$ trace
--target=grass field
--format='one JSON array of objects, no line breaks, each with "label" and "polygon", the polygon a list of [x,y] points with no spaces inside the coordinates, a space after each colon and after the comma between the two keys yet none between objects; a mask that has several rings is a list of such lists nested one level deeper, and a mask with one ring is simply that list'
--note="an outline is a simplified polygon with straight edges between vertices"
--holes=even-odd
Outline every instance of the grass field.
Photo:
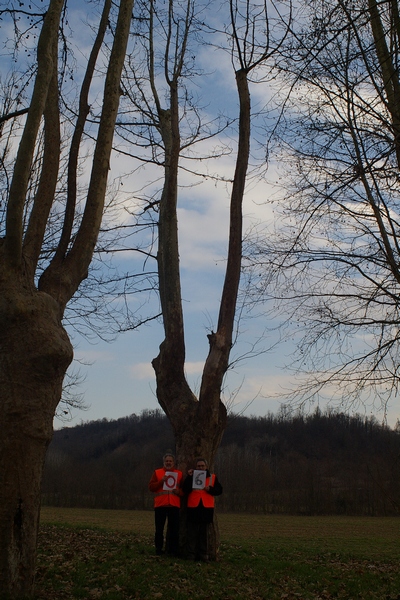
[{"label": "grass field", "polygon": [[42,511],[35,599],[40,600],[57,600],[81,598],[109,600],[142,599],[181,600],[185,599],[232,600],[316,600],[329,599],[400,600],[400,518],[305,517],[223,514],[218,515],[221,537],[221,554],[219,562],[206,564],[155,556],[152,542],[154,529],[153,512],[68,509],[44,507]]}]

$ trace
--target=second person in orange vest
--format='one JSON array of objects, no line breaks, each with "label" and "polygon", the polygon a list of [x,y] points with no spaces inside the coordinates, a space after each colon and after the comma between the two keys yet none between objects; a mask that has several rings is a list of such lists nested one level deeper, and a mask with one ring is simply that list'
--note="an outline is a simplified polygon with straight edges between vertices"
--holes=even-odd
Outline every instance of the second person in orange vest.
[{"label": "second person in orange vest", "polygon": [[164,544],[164,529],[167,519],[168,521],[165,550],[169,554],[177,556],[179,552],[179,524],[181,497],[183,493],[181,489],[182,479],[182,471],[175,469],[175,456],[171,453],[167,451],[163,457],[163,467],[155,470],[149,483],[149,489],[154,495],[155,529],[155,542],[156,554],[160,555],[164,552],[163,548]]},{"label": "second person in orange vest", "polygon": [[188,494],[187,499],[187,554],[189,559],[195,560],[208,561],[208,540],[207,529],[209,524],[213,522],[215,501],[214,497],[222,494],[223,489],[215,474],[210,474],[208,469],[206,460],[202,458],[197,458],[195,465],[195,469],[188,470],[188,475],[184,481],[182,488],[184,493]]}]

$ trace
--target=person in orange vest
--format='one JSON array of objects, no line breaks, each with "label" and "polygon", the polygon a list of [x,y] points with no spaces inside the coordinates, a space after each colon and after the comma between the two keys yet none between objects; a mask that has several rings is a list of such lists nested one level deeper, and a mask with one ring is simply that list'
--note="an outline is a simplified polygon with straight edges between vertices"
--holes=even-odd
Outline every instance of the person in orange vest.
[{"label": "person in orange vest", "polygon": [[155,533],[155,546],[157,555],[163,554],[164,538],[164,529],[167,519],[168,521],[165,552],[177,556],[179,552],[179,527],[181,496],[184,495],[181,488],[182,480],[182,471],[175,469],[175,456],[168,451],[163,457],[163,467],[154,471],[149,483],[149,489],[154,495]]},{"label": "person in orange vest", "polygon": [[194,560],[208,561],[208,543],[207,528],[209,524],[213,522],[215,501],[214,497],[222,494],[223,489],[215,474],[210,474],[207,465],[207,461],[202,458],[197,458],[195,469],[188,470],[188,474],[183,483],[182,489],[187,496],[187,558]]}]

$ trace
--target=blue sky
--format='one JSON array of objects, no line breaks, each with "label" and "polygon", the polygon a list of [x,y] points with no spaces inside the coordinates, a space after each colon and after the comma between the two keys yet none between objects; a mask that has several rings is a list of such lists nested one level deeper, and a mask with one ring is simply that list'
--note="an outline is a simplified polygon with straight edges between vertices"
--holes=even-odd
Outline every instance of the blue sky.
[{"label": "blue sky", "polygon": [[[208,352],[207,332],[216,327],[225,266],[228,229],[230,187],[223,179],[232,180],[236,153],[236,130],[232,129],[217,140],[219,145],[231,145],[233,152],[209,163],[210,173],[218,173],[219,183],[212,178],[196,180],[185,170],[180,172],[179,228],[183,307],[185,316],[187,357],[186,373],[194,392],[198,390],[203,364]],[[78,361],[92,363],[90,367],[79,366],[80,371],[86,378],[81,387],[85,401],[91,408],[86,412],[73,412],[72,424],[84,420],[103,418],[116,418],[158,407],[155,392],[155,380],[151,364],[163,339],[162,325],[154,322],[140,329],[123,334],[113,343],[88,344],[84,339],[75,338],[75,354]],[[246,413],[262,415],[279,409],[279,402],[273,398],[280,390],[287,376],[277,367],[283,364],[285,350],[281,348],[279,353],[268,351],[252,359],[238,361],[227,375],[224,397],[235,412],[244,410],[249,403]],[[201,103],[208,118],[212,119],[223,109],[230,117],[237,118],[238,104],[234,73],[228,52],[217,52],[215,48],[203,46],[197,56],[198,65],[207,75],[196,81],[196,92],[202,98]],[[262,178],[256,183],[250,178],[244,206],[245,229],[256,221],[265,222],[272,217],[271,207],[265,202],[272,190]],[[249,353],[266,327],[272,325],[264,319],[242,321],[239,340],[232,353],[233,360]],[[152,179],[157,180],[160,175],[153,166],[135,173],[123,186],[124,201],[128,207],[135,191],[150,183],[147,192],[152,188]],[[111,162],[110,182],[120,174],[135,169],[135,163],[126,156],[115,154]],[[263,84],[251,86],[252,100],[255,111],[267,102],[268,88]],[[257,344],[256,351],[272,346],[276,340],[276,333]],[[134,255],[128,253],[123,259],[125,271],[136,266]],[[199,144],[206,156],[217,143],[214,139]],[[254,162],[258,148],[255,142],[252,148]],[[203,172],[207,166],[203,160],[201,167]]]},{"label": "blue sky", "polygon": [[[202,369],[208,350],[207,334],[216,324],[224,275],[228,227],[229,205],[226,186],[210,181],[187,192],[191,198],[182,199],[183,208],[179,210],[180,247],[183,307],[186,327],[186,340],[187,354],[186,371],[188,379],[195,393],[199,387]],[[122,334],[113,342],[88,343],[85,339],[74,336],[75,354],[80,372],[86,376],[80,389],[90,409],[84,412],[74,411],[70,424],[101,418],[114,419],[158,407],[155,392],[155,378],[150,361],[157,355],[159,345],[163,339],[163,329],[161,323],[153,322],[136,330]],[[224,397],[235,412],[242,412],[250,402],[245,414],[266,415],[269,411],[276,412],[279,408],[279,402],[272,398],[283,389],[287,376],[280,368],[287,359],[285,345],[278,350],[268,350],[277,340],[277,332],[268,332],[263,340],[259,340],[260,336],[272,323],[261,317],[245,319],[240,323],[240,336],[231,354],[232,361],[249,354],[256,343],[255,352],[265,349],[263,354],[238,361],[227,374]],[[257,218],[264,218],[270,210],[259,203],[265,192],[265,184],[261,184],[246,195],[245,212],[247,226]],[[124,259],[124,268],[128,269],[130,260],[134,261],[133,255]],[[92,363],[87,368],[81,363]],[[56,422],[56,427],[63,424]]]},{"label": "blue sky", "polygon": [[[216,324],[224,273],[229,211],[228,192],[225,185],[209,181],[192,189],[188,188],[182,194],[179,215],[183,305],[186,327],[186,343],[187,351],[186,374],[194,392],[198,392],[203,364],[208,352],[207,334]],[[137,330],[122,334],[112,343],[89,343],[83,339],[74,338],[76,359],[84,363],[92,363],[87,367],[80,365],[80,370],[85,379],[79,389],[89,407],[88,411],[73,411],[71,420],[64,422],[56,420],[56,427],[104,418],[114,419],[158,407],[155,391],[155,379],[151,363],[164,336],[161,323],[153,322]],[[232,361],[251,353],[254,343],[257,355],[239,360],[226,375],[224,398],[233,412],[262,416],[279,410],[282,400],[281,396],[293,383],[294,379],[289,368],[296,350],[294,339],[278,343],[279,335],[278,322],[269,320],[266,316],[253,316],[240,322],[240,336],[232,352]],[[244,207],[246,228],[257,220],[267,222],[272,219],[271,208],[263,203],[270,189],[264,180],[255,185],[251,184],[246,192]],[[395,398],[386,418],[392,427],[399,416]],[[357,407],[357,412],[369,416],[374,414],[380,422],[384,415],[370,407]],[[127,255],[124,260],[126,269],[134,260],[133,255]],[[233,156],[224,167],[227,172],[232,166]],[[326,405],[321,401],[320,408]],[[316,405],[308,408],[314,410]]]},{"label": "blue sky", "polygon": [[[194,187],[188,172],[182,171],[180,181],[179,220],[183,307],[185,316],[187,357],[186,374],[194,392],[199,388],[202,367],[208,351],[207,334],[216,324],[224,274],[228,227],[229,201],[229,184],[209,179]],[[73,410],[68,421],[55,420],[55,427],[72,426],[80,422],[105,418],[115,419],[148,409],[158,408],[155,392],[155,379],[151,364],[163,339],[162,325],[156,321],[137,330],[121,334],[114,342],[90,342],[70,331],[75,349],[75,360],[71,371],[79,370],[84,380],[76,390],[88,407],[86,411]],[[224,391],[224,397],[231,410],[249,415],[262,415],[280,410],[279,396],[294,381],[287,366],[291,363],[291,355],[296,352],[295,342],[289,341],[276,345],[279,335],[275,325],[264,316],[254,317],[241,322],[239,339],[232,352],[232,360],[248,354],[257,342],[256,355],[237,362],[227,374]],[[223,109],[230,117],[237,117],[237,98],[234,76],[229,54],[203,45],[196,56],[197,63],[206,75],[194,83],[201,99],[205,111],[210,119]],[[266,202],[274,192],[274,188],[263,177],[249,181],[244,202],[245,229],[257,222],[269,223],[273,218],[271,205]],[[118,190],[128,206],[137,190],[158,177],[153,168],[146,168],[124,182],[123,190]],[[210,166],[211,171],[228,180],[232,178],[236,148],[235,134],[232,129],[221,142],[232,145],[233,153],[222,157]],[[69,21],[77,40],[76,59],[88,53],[88,37],[82,25],[87,17],[85,11],[73,9]],[[111,161],[110,184],[125,172],[132,171],[138,166],[122,155],[114,154]],[[268,98],[270,92],[266,83],[251,86],[252,103],[254,112],[261,110]],[[252,168],[259,163],[265,153],[262,145],[265,140],[265,130],[257,128],[258,141],[252,141]],[[395,398],[388,413],[388,423],[393,426],[399,416]],[[127,271],[136,264],[131,253],[121,259]],[[271,164],[268,173],[268,181],[273,182],[278,176],[276,165]],[[213,142],[204,142],[202,146],[205,154],[212,149]],[[383,417],[383,413],[373,412],[380,421]],[[366,407],[365,414],[370,415],[373,409]],[[100,90],[101,77],[94,94]]]},{"label": "blue sky", "polygon": [[[209,164],[210,172],[217,173],[221,180],[205,179],[199,184],[184,170],[180,172],[179,227],[183,306],[186,326],[186,345],[187,351],[186,374],[195,394],[198,390],[203,364],[208,352],[207,333],[216,325],[225,267],[229,209],[229,184],[222,182],[232,178],[236,153],[236,132],[232,129],[218,139],[218,144],[231,146],[232,152]],[[91,366],[80,366],[80,371],[86,377],[80,389],[89,408],[86,412],[75,411],[69,424],[101,418],[114,419],[158,407],[155,391],[155,379],[151,364],[163,339],[163,331],[160,323],[153,322],[137,330],[121,334],[115,342],[91,344],[82,339],[75,338],[75,355],[79,362],[90,362]],[[232,360],[247,355],[255,345],[256,355],[237,362],[227,374],[223,396],[232,411],[252,415],[262,415],[279,410],[282,393],[294,384],[289,367],[296,352],[295,339],[277,344],[279,337],[277,322],[272,322],[265,316],[254,316],[240,322],[240,336],[232,352]],[[206,118],[212,119],[222,111],[231,118],[237,118],[237,96],[234,74],[229,53],[214,47],[204,45],[196,49],[196,64],[205,75],[194,81],[192,91],[198,96]],[[275,192],[273,183],[280,175],[278,165],[270,164],[267,177],[249,179],[244,202],[245,230],[256,222],[271,223],[273,219],[272,205],[267,202]],[[160,175],[153,165],[137,172],[123,186],[124,201],[128,207],[137,190],[147,186],[147,192],[160,183],[152,184]],[[264,163],[266,132],[264,118],[259,116],[254,132],[259,139],[252,141],[251,171]],[[267,82],[251,85],[252,106],[255,114],[264,107],[271,93]],[[114,153],[111,163],[110,182],[121,173],[132,171],[138,166],[131,159]],[[395,398],[387,415],[388,423],[394,426],[398,415]],[[384,415],[373,408],[357,406],[358,412],[368,415],[374,414],[381,421]],[[134,255],[128,254],[122,260],[127,271],[136,267]],[[211,139],[200,144],[205,156],[212,150],[216,141]],[[201,162],[201,171],[207,163]]]}]

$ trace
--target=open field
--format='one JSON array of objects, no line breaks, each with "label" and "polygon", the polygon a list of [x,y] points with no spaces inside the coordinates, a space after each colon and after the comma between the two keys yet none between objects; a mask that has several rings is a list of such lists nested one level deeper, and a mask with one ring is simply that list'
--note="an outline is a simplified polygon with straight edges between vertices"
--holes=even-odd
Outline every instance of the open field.
[{"label": "open field", "polygon": [[400,518],[304,517],[234,514],[220,514],[218,518],[221,532],[221,558],[219,562],[206,564],[155,556],[152,544],[153,530],[153,512],[79,509],[65,509],[44,507],[42,511],[36,595],[37,600],[57,599],[98,598],[105,600],[146,599],[279,600],[327,599],[400,600]]}]

